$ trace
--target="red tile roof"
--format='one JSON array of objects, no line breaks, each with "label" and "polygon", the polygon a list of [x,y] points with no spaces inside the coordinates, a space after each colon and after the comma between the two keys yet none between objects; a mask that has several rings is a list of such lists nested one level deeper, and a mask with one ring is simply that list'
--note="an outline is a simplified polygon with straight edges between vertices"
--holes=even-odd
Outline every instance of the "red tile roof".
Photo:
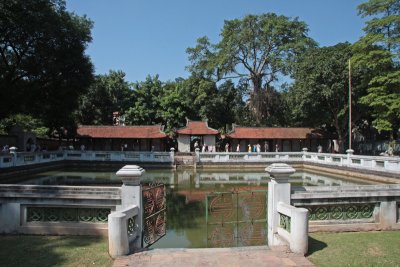
[{"label": "red tile roof", "polygon": [[183,128],[176,131],[178,134],[195,135],[215,135],[219,134],[218,130],[208,127],[208,125],[207,121],[193,121],[187,120],[187,126]]},{"label": "red tile roof", "polygon": [[226,135],[228,138],[239,139],[298,139],[321,138],[325,136],[322,131],[311,128],[283,128],[261,127],[240,127],[234,126],[233,130]]},{"label": "red tile roof", "polygon": [[130,139],[128,138],[137,139],[154,139],[165,138],[168,136],[162,131],[163,129],[161,125],[153,125],[149,126],[81,126],[77,129],[77,133],[79,137],[99,138],[117,138]]}]

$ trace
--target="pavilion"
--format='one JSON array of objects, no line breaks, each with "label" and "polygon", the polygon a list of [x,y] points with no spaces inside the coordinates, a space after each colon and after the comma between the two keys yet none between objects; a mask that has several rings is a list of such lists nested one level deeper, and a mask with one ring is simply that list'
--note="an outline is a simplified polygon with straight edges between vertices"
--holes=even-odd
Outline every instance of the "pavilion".
[{"label": "pavilion", "polygon": [[312,128],[295,128],[261,127],[244,127],[233,125],[233,128],[225,137],[230,145],[231,151],[236,151],[237,146],[239,143],[240,152],[247,152],[249,143],[252,149],[254,145],[260,144],[261,148],[261,152],[275,152],[277,147],[280,152],[300,151],[304,148],[308,148],[311,151],[317,151],[317,148],[320,144],[325,152],[329,144],[329,138],[327,134],[320,130]]},{"label": "pavilion", "polygon": [[168,136],[163,131],[163,126],[159,125],[139,126],[118,126],[79,126],[77,130],[77,136],[86,149],[91,150],[97,150],[114,151],[118,150],[129,151],[167,151],[168,147],[167,148]]},{"label": "pavilion", "polygon": [[194,146],[197,140],[200,150],[204,144],[207,148],[207,151],[212,152],[210,151],[215,151],[216,138],[219,134],[219,131],[215,129],[209,127],[207,121],[192,121],[187,118],[187,123],[185,127],[177,130],[176,132],[178,136],[178,152],[190,152],[195,150]]}]

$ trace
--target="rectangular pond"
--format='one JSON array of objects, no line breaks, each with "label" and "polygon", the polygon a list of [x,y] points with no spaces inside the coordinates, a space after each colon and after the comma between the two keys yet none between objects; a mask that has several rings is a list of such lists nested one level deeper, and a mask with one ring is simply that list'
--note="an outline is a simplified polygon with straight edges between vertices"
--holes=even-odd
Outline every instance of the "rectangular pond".
[{"label": "rectangular pond", "polygon": [[[249,172],[231,171],[197,171],[189,170],[175,171],[168,169],[164,170],[148,170],[142,177],[143,182],[160,182],[166,184],[166,199],[167,203],[166,222],[166,235],[150,247],[157,248],[188,248],[227,247],[256,245],[265,245],[267,241],[266,232],[266,199],[267,185],[270,179],[267,173],[260,171]],[[117,170],[105,171],[87,171],[80,169],[64,170],[45,172],[23,177],[17,179],[4,181],[2,183],[14,183],[32,185],[56,185],[121,186],[121,181],[115,174]],[[300,170],[291,177],[292,186],[310,186],[314,185],[329,186],[364,184],[374,183],[350,178]]]}]

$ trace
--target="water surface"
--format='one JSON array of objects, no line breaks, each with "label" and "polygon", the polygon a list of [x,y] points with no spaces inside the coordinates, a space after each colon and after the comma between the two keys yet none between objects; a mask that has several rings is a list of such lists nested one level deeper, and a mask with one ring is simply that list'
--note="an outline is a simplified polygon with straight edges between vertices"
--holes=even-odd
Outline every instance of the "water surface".
[{"label": "water surface", "polygon": [[[258,204],[266,202],[267,185],[270,179],[267,173],[263,172],[237,171],[199,171],[195,172],[191,170],[178,171],[168,170],[148,170],[142,177],[142,181],[158,181],[166,184],[167,208],[167,234],[151,247],[158,248],[193,248],[216,247],[249,245],[249,243],[240,237],[245,237],[252,242],[250,245],[258,245],[266,244],[266,223],[254,221],[250,222],[244,219],[252,213],[257,213],[265,218],[266,216],[265,205]],[[121,186],[121,181],[114,173],[118,170],[108,171],[93,171],[69,170],[52,171],[19,178],[17,182],[21,184],[60,185]],[[364,184],[369,182],[337,176],[305,171],[299,171],[290,177],[292,186],[330,186]],[[230,194],[218,195],[222,192],[235,192]],[[258,195],[250,194],[256,191]],[[213,202],[215,207],[210,208]],[[231,210],[228,205],[233,205]],[[257,206],[263,208],[257,210]],[[217,218],[211,217],[217,214]]]}]

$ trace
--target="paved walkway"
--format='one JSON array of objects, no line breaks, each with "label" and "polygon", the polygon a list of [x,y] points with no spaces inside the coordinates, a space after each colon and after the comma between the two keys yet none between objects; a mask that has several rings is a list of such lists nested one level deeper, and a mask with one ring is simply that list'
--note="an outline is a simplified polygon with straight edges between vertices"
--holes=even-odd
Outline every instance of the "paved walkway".
[{"label": "paved walkway", "polygon": [[155,249],[137,253],[127,256],[117,258],[114,262],[113,267],[121,267],[132,266],[143,267],[147,266],[151,267],[166,266],[182,267],[195,266],[199,266],[203,267],[210,266],[222,266],[237,267],[242,266],[246,267],[259,266],[274,266],[278,267],[295,266],[305,266],[309,267],[314,265],[303,256],[286,251],[284,248],[276,249],[271,249],[265,246],[258,247],[229,248],[207,249]]}]

